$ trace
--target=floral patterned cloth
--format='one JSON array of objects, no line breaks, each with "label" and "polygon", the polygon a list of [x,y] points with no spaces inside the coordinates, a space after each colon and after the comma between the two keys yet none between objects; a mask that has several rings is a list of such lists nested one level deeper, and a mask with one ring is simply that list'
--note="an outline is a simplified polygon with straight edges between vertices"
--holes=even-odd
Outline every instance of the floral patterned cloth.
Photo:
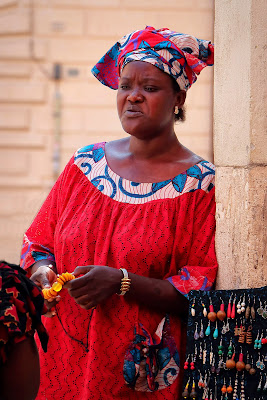
[{"label": "floral patterned cloth", "polygon": [[[121,177],[109,168],[105,155],[105,143],[98,143],[78,150],[71,159],[56,183],[32,224],[25,234],[21,264],[26,270],[38,259],[55,259],[58,273],[71,272],[79,265],[106,265],[117,269],[124,267],[130,272],[147,277],[169,280],[176,288],[186,295],[192,288],[209,290],[215,280],[217,265],[214,244],[215,218],[214,183],[214,165],[204,161],[171,179],[160,183],[143,183],[133,182]],[[138,399],[177,400],[181,393],[182,377],[179,364],[184,362],[185,338],[185,325],[176,315],[165,316],[162,312],[148,308],[123,296],[114,295],[96,307],[93,313],[78,306],[65,290],[61,290],[61,300],[57,306],[58,317],[46,318],[44,323],[49,333],[48,353],[44,354],[40,349],[40,361],[42,372],[40,388],[37,399],[69,400]],[[145,348],[150,357],[143,357]]]},{"label": "floral patterned cloth", "polygon": [[201,70],[207,66],[212,66],[214,61],[214,47],[209,41],[198,39],[193,36],[172,31],[167,28],[157,30],[152,27],[148,26],[143,30],[138,30],[126,35],[115,44],[101,59],[93,68],[92,72],[101,83],[108,86],[113,89],[117,89],[120,73],[126,64],[132,61],[142,61],[150,63],[173,77],[177,82],[181,90],[188,90],[195,81]]},{"label": "floral patterned cloth", "polygon": [[134,339],[126,353],[123,372],[125,381],[129,386],[138,391],[154,391],[163,389],[171,384],[177,377],[179,373],[180,361],[179,354],[173,337],[171,333],[169,317],[167,315],[160,323],[153,337],[151,335],[142,324],[137,324],[134,333]]},{"label": "floral patterned cloth", "polygon": [[46,312],[47,308],[44,304],[44,299],[40,288],[36,286],[33,282],[26,277],[26,272],[18,266],[1,261],[0,264],[0,365],[6,361],[8,354],[8,350],[10,346],[23,340],[28,336],[32,336],[36,330],[41,342],[44,352],[47,348],[48,336],[44,327],[41,321],[41,314]]}]

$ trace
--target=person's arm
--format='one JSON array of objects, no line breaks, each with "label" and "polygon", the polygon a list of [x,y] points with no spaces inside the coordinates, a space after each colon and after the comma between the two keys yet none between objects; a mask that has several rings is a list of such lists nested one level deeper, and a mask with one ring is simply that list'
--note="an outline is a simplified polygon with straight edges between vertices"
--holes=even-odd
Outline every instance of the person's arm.
[{"label": "person's arm", "polygon": [[[120,293],[122,274],[121,270],[105,266],[78,266],[73,273],[76,276],[83,275],[72,281],[68,282],[67,286],[70,294],[82,308],[89,309],[104,301],[112,295]],[[128,274],[131,281],[130,289],[125,295],[125,299],[135,301],[148,307],[166,313],[173,313],[182,317],[187,317],[188,303],[186,298],[180,293],[167,280],[163,280],[145,277],[131,273]]]},{"label": "person's arm", "polygon": [[[215,251],[215,211],[214,188],[209,193],[201,192],[199,198],[199,202],[194,214],[193,232],[187,264],[179,268],[177,259],[177,274],[166,278],[165,280],[149,278],[133,274],[128,271],[131,282],[130,290],[125,295],[125,299],[132,300],[163,312],[176,314],[185,317],[188,309],[187,293],[191,290],[210,290],[215,281],[217,270],[217,263]],[[84,275],[68,283],[69,293],[81,307],[87,309],[91,308],[104,301],[109,297],[120,292],[120,283],[123,276],[121,271],[107,266],[82,266],[75,268],[74,274],[77,276],[84,273]]]},{"label": "person's arm", "polygon": [[38,392],[40,381],[40,368],[38,351],[33,337],[27,337],[26,339],[18,343],[14,343],[11,349],[10,349],[6,363],[0,367],[0,400],[17,400],[18,398],[21,400],[34,400],[36,397]]}]

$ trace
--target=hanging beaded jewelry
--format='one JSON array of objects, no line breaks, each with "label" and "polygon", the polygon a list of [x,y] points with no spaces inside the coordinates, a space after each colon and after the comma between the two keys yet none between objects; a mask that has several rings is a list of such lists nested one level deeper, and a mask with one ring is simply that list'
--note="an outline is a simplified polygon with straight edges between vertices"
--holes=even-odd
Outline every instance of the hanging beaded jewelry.
[{"label": "hanging beaded jewelry", "polygon": [[57,277],[57,280],[53,283],[52,287],[48,289],[46,288],[45,288],[42,290],[44,298],[47,299],[51,299],[55,298],[62,289],[65,283],[71,280],[75,279],[75,277],[73,274],[66,272]]},{"label": "hanging beaded jewelry", "polygon": [[245,299],[245,295],[244,294],[243,301],[241,303],[241,313],[244,313],[246,309]]},{"label": "hanging beaded jewelry", "polygon": [[225,311],[224,310],[224,303],[222,299],[221,300],[220,309],[217,313],[217,318],[221,321],[223,321],[225,319],[226,315]]},{"label": "hanging beaded jewelry", "polygon": [[194,323],[196,324],[194,336],[195,341],[196,340],[198,340],[200,336],[197,330],[198,322]]},{"label": "hanging beaded jewelry", "polygon": [[208,315],[207,310],[205,305],[202,301],[203,312],[203,316],[206,317],[207,317],[207,313]]},{"label": "hanging beaded jewelry", "polygon": [[191,310],[191,314],[194,318],[195,316],[195,298],[194,298],[192,303]]}]

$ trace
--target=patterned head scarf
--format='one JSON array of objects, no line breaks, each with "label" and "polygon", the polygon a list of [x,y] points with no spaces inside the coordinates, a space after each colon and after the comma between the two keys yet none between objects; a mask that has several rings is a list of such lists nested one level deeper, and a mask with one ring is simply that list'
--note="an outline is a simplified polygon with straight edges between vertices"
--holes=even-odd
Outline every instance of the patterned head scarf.
[{"label": "patterned head scarf", "polygon": [[131,61],[142,61],[150,63],[173,77],[177,82],[181,90],[188,90],[196,80],[201,70],[207,66],[212,66],[214,61],[214,47],[211,42],[195,38],[194,36],[175,32],[165,28],[157,30],[152,27],[148,26],[143,30],[138,30],[126,35],[115,44],[100,60],[93,68],[92,72],[101,83],[108,86],[113,89],[118,89],[119,77],[124,66]]}]

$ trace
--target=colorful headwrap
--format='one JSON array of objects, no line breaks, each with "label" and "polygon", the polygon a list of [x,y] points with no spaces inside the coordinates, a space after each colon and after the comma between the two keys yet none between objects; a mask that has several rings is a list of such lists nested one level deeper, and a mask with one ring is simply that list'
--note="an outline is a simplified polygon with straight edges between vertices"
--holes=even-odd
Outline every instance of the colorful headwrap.
[{"label": "colorful headwrap", "polygon": [[201,70],[207,66],[212,66],[214,61],[214,47],[211,42],[195,38],[194,36],[175,32],[165,28],[157,30],[152,27],[148,26],[143,30],[135,31],[125,36],[116,43],[101,59],[93,68],[92,72],[101,83],[108,86],[113,89],[118,89],[119,77],[122,70],[126,64],[132,61],[142,61],[150,63],[173,77],[177,82],[181,90],[188,90],[196,80]]}]

